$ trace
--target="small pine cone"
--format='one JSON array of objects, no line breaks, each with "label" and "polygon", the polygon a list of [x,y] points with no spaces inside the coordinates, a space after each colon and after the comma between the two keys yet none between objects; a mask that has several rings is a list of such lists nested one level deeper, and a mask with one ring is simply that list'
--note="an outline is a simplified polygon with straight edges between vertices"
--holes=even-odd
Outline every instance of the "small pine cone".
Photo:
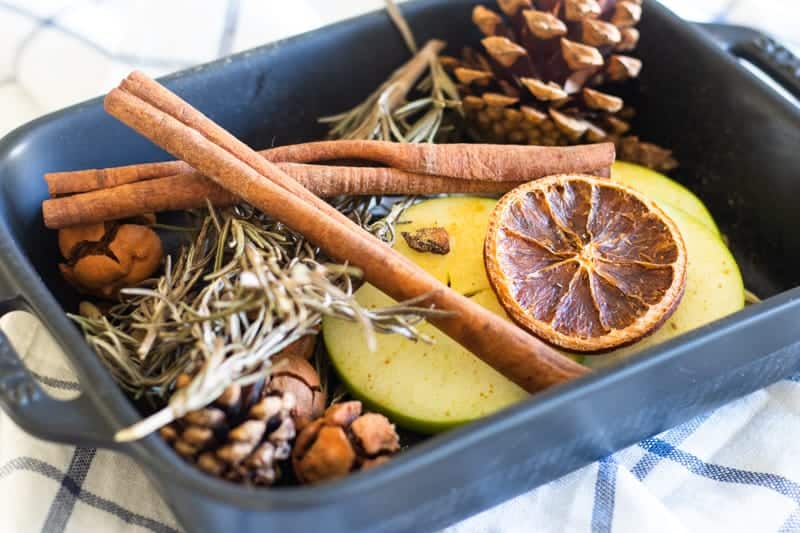
[{"label": "small pine cone", "polygon": [[291,394],[265,396],[254,403],[248,402],[248,397],[252,397],[254,391],[244,391],[236,385],[231,385],[212,406],[191,412],[179,420],[161,429],[160,434],[184,459],[195,464],[202,470],[212,475],[241,484],[264,486],[273,484],[280,475],[278,463],[290,458],[291,442],[295,436],[294,424],[290,413],[296,404]]},{"label": "small pine cone", "polygon": [[[290,345],[275,357],[276,367],[268,382],[262,381],[243,387],[235,384],[228,386],[212,404],[204,408],[190,412],[180,419],[160,430],[160,434],[182,457],[210,474],[239,483],[254,485],[271,485],[280,475],[277,463],[288,460],[291,450],[291,442],[298,430],[323,414],[325,407],[325,397],[318,374],[307,360],[314,347],[317,335],[308,335]],[[175,382],[176,389],[184,388],[192,382],[193,376],[186,373],[178,376]]]},{"label": "small pine cone", "polygon": [[384,463],[400,449],[399,438],[392,423],[383,415],[372,413],[362,414],[362,404],[356,400],[333,405],[327,409],[323,417],[311,423],[298,435],[292,455],[292,461],[296,477],[303,483],[315,483],[342,477],[354,471],[368,469]]}]

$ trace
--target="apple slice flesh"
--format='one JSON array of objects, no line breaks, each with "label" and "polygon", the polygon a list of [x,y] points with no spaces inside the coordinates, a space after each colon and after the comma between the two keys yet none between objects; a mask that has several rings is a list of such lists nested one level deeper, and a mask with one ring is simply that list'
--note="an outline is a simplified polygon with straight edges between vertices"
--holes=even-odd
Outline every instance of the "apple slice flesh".
[{"label": "apple slice flesh", "polygon": [[631,163],[616,161],[612,167],[611,180],[626,185],[643,194],[654,201],[659,205],[665,204],[679,209],[691,216],[704,225],[713,233],[719,235],[720,231],[710,213],[702,201],[691,191],[679,183],[663,175],[645,167]]},{"label": "apple slice flesh", "polygon": [[[356,324],[336,319],[324,318],[323,335],[333,365],[351,393],[372,409],[384,413],[400,426],[426,433],[438,432],[480,418],[526,398],[526,393],[429,324],[420,324],[420,330],[433,339],[434,344],[416,343],[396,335],[378,335],[378,348],[374,353],[368,350],[362,333]],[[582,362],[593,367],[602,367],[631,356],[646,348],[739,310],[744,306],[744,289],[738,266],[719,236],[705,225],[679,209],[664,202],[660,205],[677,224],[686,243],[689,258],[686,292],[674,315],[654,334],[628,347],[603,355],[586,356]],[[395,248],[444,282],[501,316],[507,317],[489,285],[483,263],[483,243],[490,213],[496,201],[482,198],[452,197],[424,201],[410,208],[397,226],[398,232],[430,227],[444,227],[449,232],[451,252],[446,255],[415,252],[399,235]],[[367,283],[357,291],[356,298],[364,307],[374,308],[390,305],[395,302]]]},{"label": "apple slice flesh", "polygon": [[[419,329],[433,340],[433,344],[410,341],[397,335],[378,335],[378,348],[374,353],[368,350],[362,333],[355,323],[326,318],[323,322],[323,336],[333,365],[352,394],[371,408],[387,415],[396,423],[404,427],[426,433],[438,432],[479,418],[526,398],[525,392],[428,323],[421,324]],[[412,232],[421,228],[444,227],[450,236],[450,252],[446,255],[415,252],[399,234],[394,247],[443,282],[501,316],[506,316],[490,287],[483,264],[483,244],[490,214],[496,202],[491,199],[468,197],[452,197],[424,201],[408,209],[397,226],[398,232]],[[371,308],[393,305],[394,301],[369,284],[360,287],[355,296],[361,305]]]}]

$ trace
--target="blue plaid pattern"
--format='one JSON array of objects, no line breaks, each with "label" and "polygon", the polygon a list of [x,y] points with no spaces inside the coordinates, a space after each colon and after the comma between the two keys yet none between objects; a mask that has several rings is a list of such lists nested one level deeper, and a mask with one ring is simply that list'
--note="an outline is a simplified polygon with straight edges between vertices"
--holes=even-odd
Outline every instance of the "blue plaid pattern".
[{"label": "blue plaid pattern", "polygon": [[[794,509],[777,531],[782,533],[800,531],[800,483],[786,477],[774,473],[753,471],[704,461],[695,455],[680,448],[680,444],[690,437],[711,418],[713,413],[707,413],[653,438],[646,439],[637,445],[647,453],[633,465],[630,471],[639,481],[644,482],[649,474],[664,460],[670,461],[678,465],[691,474],[721,483],[765,488],[791,500],[793,504]],[[621,467],[613,455],[602,459],[598,463],[592,512],[591,531],[597,533],[614,531],[615,487],[617,469]],[[800,383],[800,373],[786,379],[790,383]]]},{"label": "blue plaid pattern", "polygon": [[[791,417],[800,415],[799,374],[767,390],[770,398],[759,412],[752,413],[758,394],[697,418],[538,489],[452,527],[451,532],[496,531],[665,531],[686,530],[800,531],[800,467],[793,470],[791,456],[800,450],[788,430],[773,434],[768,431],[798,422]],[[68,102],[43,103],[37,87],[49,85],[30,76],[30,62],[47,66],[63,60],[77,66],[102,61],[105,67],[141,68],[155,74],[181,69],[275,37],[261,29],[277,13],[265,3],[252,0],[216,0],[197,10],[193,0],[174,0],[159,7],[177,7],[159,16],[176,19],[190,8],[194,18],[212,17],[217,32],[194,32],[190,24],[181,41],[216,42],[212,49],[187,58],[175,53],[167,40],[160,50],[127,48],[113,41],[116,35],[94,31],[110,21],[123,31],[129,5],[118,0],[0,0],[0,48],[11,51],[5,61],[0,53],[0,97],[14,102],[0,117],[0,133],[37,114]],[[89,532],[146,531],[170,533],[181,529],[139,470],[125,458],[109,452],[41,443],[22,433],[0,413],[0,514],[0,531]],[[29,317],[1,318],[0,323],[46,391],[64,399],[81,389],[50,340]],[[781,0],[662,0],[680,14],[696,19],[781,26],[780,20],[799,20],[798,3]],[[353,0],[335,4],[319,0],[298,0],[280,5],[281,13],[292,11],[309,26],[291,28],[300,31],[382,5],[380,0]],[[58,47],[50,46],[43,56],[35,56],[36,47],[46,37],[74,47],[68,56],[57,58]],[[712,502],[720,508],[699,509],[686,494],[696,491],[697,497],[721,495]],[[80,94],[80,99],[97,95],[108,88],[101,82]],[[774,421],[762,431],[747,429],[759,420]],[[100,21],[93,25],[76,23],[75,14]],[[138,35],[140,42],[158,40],[158,34]],[[737,427],[738,417],[753,416],[746,427]],[[780,35],[796,45],[800,35]],[[7,115],[32,105],[27,115]],[[256,37],[243,39],[249,27]],[[753,514],[763,516],[763,520],[748,520]],[[718,433],[724,433],[723,442],[715,442]],[[778,447],[773,439],[787,439]],[[748,446],[730,446],[743,440]],[[770,11],[779,16],[765,18]]]}]

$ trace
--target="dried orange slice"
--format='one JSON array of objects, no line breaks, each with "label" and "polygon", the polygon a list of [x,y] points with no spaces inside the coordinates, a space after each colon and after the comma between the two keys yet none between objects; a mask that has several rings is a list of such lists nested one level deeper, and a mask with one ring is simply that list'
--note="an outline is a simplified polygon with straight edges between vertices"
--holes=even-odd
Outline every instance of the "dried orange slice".
[{"label": "dried orange slice", "polygon": [[488,276],[500,302],[515,321],[541,338],[563,348],[580,351],[600,351],[631,343],[652,332],[673,313],[683,294],[686,281],[687,256],[684,242],[675,223],[649,199],[629,188],[605,179],[584,175],[558,175],[530,182],[508,192],[496,205],[490,219],[485,246],[485,260]]}]

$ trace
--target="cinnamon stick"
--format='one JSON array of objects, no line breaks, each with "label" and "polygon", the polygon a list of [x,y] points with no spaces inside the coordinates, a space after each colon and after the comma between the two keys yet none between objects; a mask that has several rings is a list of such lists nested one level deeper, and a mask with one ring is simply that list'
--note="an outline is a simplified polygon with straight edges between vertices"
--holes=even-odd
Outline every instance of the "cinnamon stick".
[{"label": "cinnamon stick", "polygon": [[[235,204],[239,199],[199,173],[193,172],[141,181],[90,192],[45,200],[42,205],[44,224],[52,230],[71,226],[94,223],[137,216],[149,213],[206,207],[208,201],[219,207]],[[499,182],[456,179],[410,173],[386,167],[343,167],[289,163],[276,163],[278,167],[316,195],[323,197],[343,195],[426,195],[444,193],[493,194],[506,192],[520,183],[514,182]]]},{"label": "cinnamon stick", "polygon": [[[610,143],[565,147],[553,147],[485,144],[406,144],[381,141],[343,140],[339,141],[322,141],[278,147],[258,152],[271,162],[286,162],[305,163],[351,159],[363,160],[382,164],[409,172],[463,179],[524,182],[558,173],[602,173],[606,175],[615,157],[614,146]],[[87,192],[140,181],[190,172],[195,170],[182,160],[99,169],[50,173],[45,175],[50,195],[54,197],[67,194]]]},{"label": "cinnamon stick", "polygon": [[588,370],[507,321],[447,287],[409,260],[379,241],[301,185],[272,163],[259,155],[172,93],[144,75],[134,72],[106,96],[105,108],[111,114],[175,156],[185,161],[227,190],[304,235],[338,261],[348,261],[362,270],[366,280],[395,299],[402,300],[425,295],[437,308],[453,311],[455,316],[435,318],[431,323],[526,390],[532,392],[586,374]]}]

